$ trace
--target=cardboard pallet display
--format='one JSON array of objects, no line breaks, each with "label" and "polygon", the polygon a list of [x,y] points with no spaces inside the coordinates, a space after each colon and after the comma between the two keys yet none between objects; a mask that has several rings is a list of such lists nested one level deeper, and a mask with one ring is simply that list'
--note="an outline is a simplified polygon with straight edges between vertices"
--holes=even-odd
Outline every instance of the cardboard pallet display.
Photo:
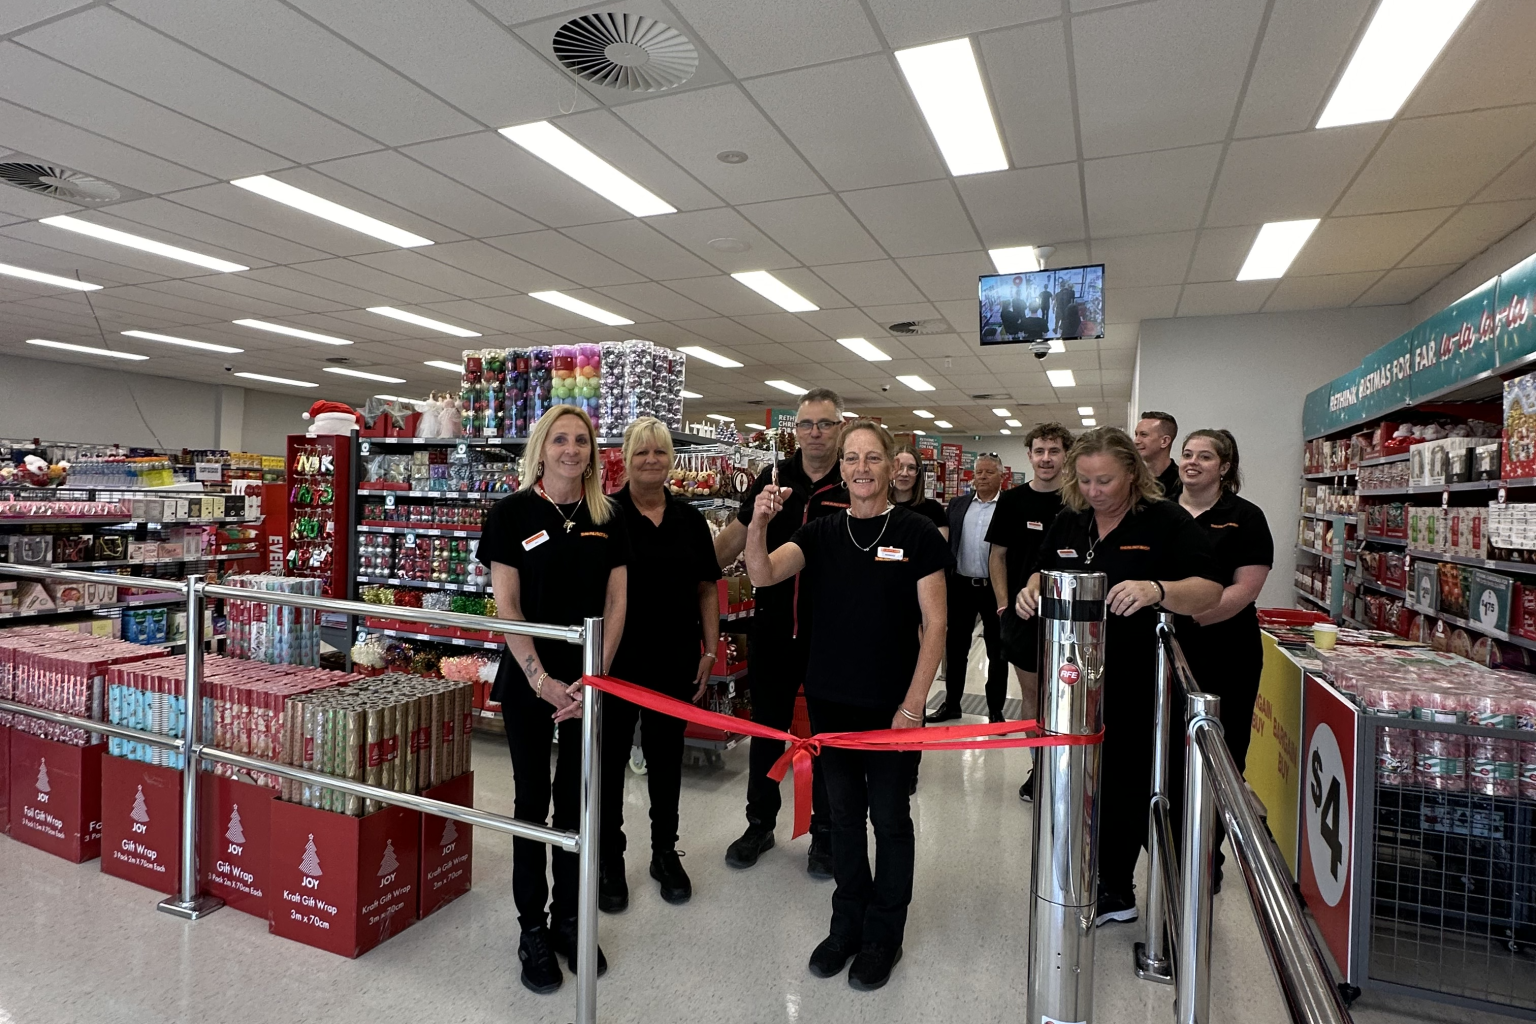
[{"label": "cardboard pallet display", "polygon": [[179,770],[107,755],[101,759],[101,872],[168,894],[179,892],[182,792]]},{"label": "cardboard pallet display", "polygon": [[200,868],[205,891],[224,900],[228,907],[262,918],[268,918],[270,881],[271,807],[277,792],[273,789],[206,772],[200,780]]},{"label": "cardboard pallet display", "polygon": [[[470,891],[472,872],[473,827],[437,815],[421,814],[418,918],[423,918]],[[424,797],[473,808],[474,774],[470,772],[423,792]]]},{"label": "cardboard pallet display", "polygon": [[76,863],[99,857],[101,848],[101,763],[106,744],[79,747],[12,730],[10,746],[10,802],[13,818],[11,834],[17,840]]}]

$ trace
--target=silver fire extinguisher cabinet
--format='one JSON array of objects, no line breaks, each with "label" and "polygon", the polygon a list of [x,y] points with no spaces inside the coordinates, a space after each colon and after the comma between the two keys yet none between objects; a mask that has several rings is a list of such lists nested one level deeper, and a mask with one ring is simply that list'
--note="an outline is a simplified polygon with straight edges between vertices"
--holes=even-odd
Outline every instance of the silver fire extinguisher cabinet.
[{"label": "silver fire extinguisher cabinet", "polygon": [[[1100,745],[1038,747],[1034,777],[1034,839],[1027,1020],[1031,1024],[1083,1024],[1092,1020]],[[1101,732],[1107,581],[1104,573],[1049,571],[1041,572],[1039,619],[1041,632],[1040,723],[1046,735],[1093,735]]]}]

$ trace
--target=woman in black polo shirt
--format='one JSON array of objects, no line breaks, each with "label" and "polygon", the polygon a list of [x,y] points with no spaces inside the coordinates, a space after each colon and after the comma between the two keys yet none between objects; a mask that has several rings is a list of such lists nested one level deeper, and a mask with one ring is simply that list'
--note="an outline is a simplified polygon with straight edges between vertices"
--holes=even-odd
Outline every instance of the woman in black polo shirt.
[{"label": "woman in black polo shirt", "polygon": [[912,445],[902,444],[895,449],[893,478],[891,488],[891,500],[897,506],[909,508],[933,522],[945,539],[949,536],[948,518],[944,506],[936,500],[925,496],[925,472],[918,454]]},{"label": "woman in black polo shirt", "polygon": [[[719,602],[716,581],[721,577],[708,524],[696,507],[667,493],[666,484],[673,462],[673,445],[668,428],[653,416],[638,419],[625,430],[623,448],[628,484],[614,497],[623,515],[631,545],[625,630],[611,670],[614,676],[681,700],[699,701],[706,691],[719,639]],[[637,720],[640,724],[650,802],[651,848],[650,876],[658,882],[664,901],[681,904],[691,899],[691,883],[677,852],[681,771],[686,722],[607,695],[603,705],[603,783],[599,907],[613,913],[628,906],[628,892],[624,874],[623,808],[626,767]]]},{"label": "woman in black polo shirt", "polygon": [[[877,424],[861,419],[844,430],[841,469],[851,507],[808,523],[771,553],[767,549],[767,526],[782,508],[777,488],[770,485],[758,495],[745,550],[753,585],[767,586],[801,572],[801,586],[812,594],[810,644],[805,689],[813,733],[919,727],[944,644],[946,616],[944,573],[950,561],[948,545],[928,519],[888,501],[893,455],[891,438]],[[817,772],[825,778],[831,810],[835,888],[829,936],[811,953],[810,969],[820,977],[831,977],[853,957],[848,983],[857,990],[882,987],[899,958],[912,886],[915,846],[908,798],[913,759],[909,753],[848,751],[827,746],[819,755]],[[875,831],[878,873],[870,875],[866,814]]]},{"label": "woman in black polo shirt", "polygon": [[[1210,543],[1185,510],[1161,497],[1161,490],[1127,434],[1117,428],[1103,426],[1081,435],[1068,452],[1061,495],[1065,508],[1051,525],[1041,546],[1039,569],[1104,572],[1108,580],[1104,707],[1105,736],[1102,753],[1097,923],[1136,920],[1133,869],[1146,840],[1153,748],[1157,607],[1188,616],[1214,608],[1222,592]],[[1036,572],[1016,598],[1015,609],[1020,618],[1032,618],[1038,609],[1040,580]]]},{"label": "woman in black polo shirt", "polygon": [[[559,625],[578,625],[588,616],[604,618],[603,665],[610,664],[624,632],[628,549],[624,518],[603,493],[594,428],[586,413],[571,405],[556,405],[543,415],[533,428],[523,458],[520,489],[493,506],[483,529],[476,557],[489,566],[499,615],[508,619]],[[502,706],[515,783],[514,817],[526,821],[549,825],[551,795],[554,803],[553,827],[574,830],[580,826],[582,648],[563,642],[508,634],[492,695]],[[553,850],[553,904],[550,908],[545,844],[521,838],[513,840],[513,887],[522,933],[518,950],[524,986],[538,993],[553,992],[563,981],[556,954],[564,954],[573,973],[576,967],[578,865],[576,854]],[[550,746],[558,728],[558,760],[551,781]],[[607,966],[600,951],[599,974]]]}]

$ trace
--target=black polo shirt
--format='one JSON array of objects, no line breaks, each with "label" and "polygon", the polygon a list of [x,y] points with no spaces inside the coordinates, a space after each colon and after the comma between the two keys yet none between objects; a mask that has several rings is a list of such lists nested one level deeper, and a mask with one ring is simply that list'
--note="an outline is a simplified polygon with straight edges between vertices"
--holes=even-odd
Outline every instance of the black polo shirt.
[{"label": "black polo shirt", "polygon": [[985,539],[992,544],[1003,546],[1006,550],[1005,556],[1007,593],[1013,595],[1023,588],[1033,571],[1043,539],[1063,506],[1059,491],[1037,491],[1027,483],[1007,490],[1001,495]]},{"label": "black polo shirt", "polygon": [[697,584],[712,583],[721,577],[708,524],[696,508],[676,496],[668,495],[659,526],[636,507],[628,485],[613,496],[622,511],[630,542],[625,629],[612,667],[615,676],[676,696],[691,695],[706,629],[718,631],[719,622],[702,622]]},{"label": "black polo shirt", "polygon": [[946,511],[943,505],[935,499],[924,496],[917,496],[906,502],[895,502],[896,506],[907,508],[929,520],[937,527],[947,529],[949,524]]},{"label": "black polo shirt", "polygon": [[[489,567],[495,561],[518,570],[520,605],[524,621],[560,625],[580,625],[584,618],[603,616],[610,570],[629,563],[629,543],[624,515],[616,507],[605,524],[594,524],[587,504],[556,506],[531,486],[499,500],[488,514],[477,550],[477,559]],[[566,684],[580,679],[582,668],[582,647],[561,641],[535,638],[534,645],[544,669]],[[527,687],[527,676],[509,653],[502,656],[492,698],[502,702],[510,681]],[[572,529],[566,530],[566,516],[571,518]]]},{"label": "black polo shirt", "polygon": [[[1174,581],[1198,577],[1220,582],[1221,576],[1210,541],[1188,512],[1171,500],[1147,501],[1140,500],[1107,537],[1098,538],[1093,510],[1063,509],[1048,531],[1040,553],[1039,569],[1104,572],[1110,587],[1128,580]],[[1145,729],[1150,736],[1156,654],[1157,609],[1148,607],[1129,616],[1107,615],[1105,663],[1105,724]]]},{"label": "black polo shirt", "polygon": [[[767,527],[767,550],[771,552],[790,540],[795,531],[811,521],[849,507],[849,497],[836,464],[819,480],[812,481],[803,468],[801,452],[779,462],[779,484],[784,505]],[[759,639],[792,637],[797,635],[797,622],[804,627],[810,620],[808,598],[800,588],[799,575],[777,584],[755,589],[754,632]],[[763,470],[744,499],[736,519],[744,525],[750,525],[757,497],[773,481],[770,468]]]},{"label": "black polo shirt", "polygon": [[[1274,566],[1274,541],[1263,512],[1257,505],[1239,496],[1224,491],[1217,503],[1194,520],[1212,543],[1222,585],[1231,586],[1237,568],[1252,565]],[[1190,617],[1176,616],[1175,629],[1187,653],[1198,646],[1210,649],[1201,654],[1244,656],[1250,661],[1255,654],[1262,659],[1256,605],[1251,603],[1230,618],[1208,626],[1199,626]],[[1202,656],[1201,661],[1210,665],[1213,660]]]},{"label": "black polo shirt", "polygon": [[1171,461],[1162,473],[1158,475],[1158,482],[1162,485],[1165,497],[1170,500],[1177,501],[1182,490],[1182,484],[1179,465],[1177,461]]}]

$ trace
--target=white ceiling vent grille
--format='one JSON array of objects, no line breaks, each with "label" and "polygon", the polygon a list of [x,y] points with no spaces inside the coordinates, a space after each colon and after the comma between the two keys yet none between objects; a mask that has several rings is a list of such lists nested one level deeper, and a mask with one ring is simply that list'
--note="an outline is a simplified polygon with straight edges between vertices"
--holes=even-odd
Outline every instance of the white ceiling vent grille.
[{"label": "white ceiling vent grille", "polygon": [[952,330],[946,321],[939,319],[920,319],[899,322],[888,325],[888,329],[894,334],[911,336],[916,335],[934,335],[948,333]]},{"label": "white ceiling vent grille", "polygon": [[35,193],[77,203],[100,203],[122,199],[122,193],[116,186],[81,173],[41,163],[23,162],[0,162],[0,182]]},{"label": "white ceiling vent grille", "polygon": [[608,88],[641,93],[658,92],[684,84],[693,77],[699,66],[699,54],[693,42],[683,33],[660,21],[645,15],[617,12],[598,12],[577,17],[564,23],[555,31],[551,45],[556,57],[565,68],[582,79]]}]

